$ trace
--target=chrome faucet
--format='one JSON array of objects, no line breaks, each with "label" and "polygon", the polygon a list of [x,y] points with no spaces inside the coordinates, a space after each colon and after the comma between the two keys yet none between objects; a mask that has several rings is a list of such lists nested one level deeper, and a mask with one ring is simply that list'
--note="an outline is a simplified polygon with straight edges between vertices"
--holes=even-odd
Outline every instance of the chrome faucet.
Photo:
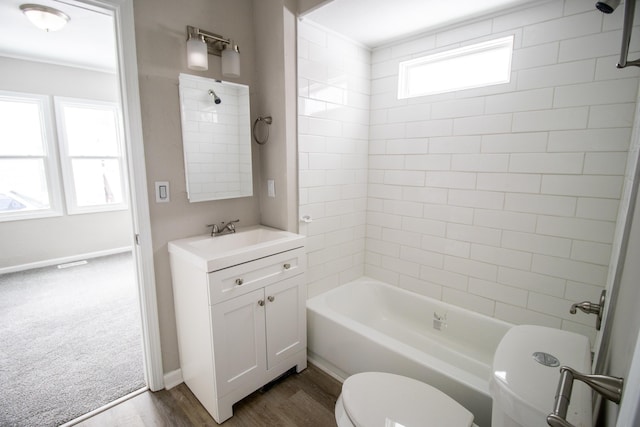
[{"label": "chrome faucet", "polygon": [[216,224],[210,224],[206,227],[212,227],[211,232],[211,237],[227,233],[235,233],[236,229],[234,224],[239,222],[239,218],[235,220],[229,221],[227,223],[223,222],[220,225]]},{"label": "chrome faucet", "polygon": [[440,331],[446,328],[447,326],[446,319],[447,321],[447,314],[440,315],[434,311],[433,316],[433,328]]},{"label": "chrome faucet", "polygon": [[600,313],[601,307],[599,304],[595,304],[591,302],[587,301],[582,301],[584,302],[572,304],[570,310],[570,314],[576,314],[578,308],[582,311],[587,314],[594,314],[598,315]]},{"label": "chrome faucet", "polygon": [[596,314],[597,318],[596,325],[596,329],[600,331],[603,315],[605,302],[606,292],[607,291],[603,290],[600,296],[599,304],[587,301],[572,304],[570,310],[570,314],[576,314],[578,309],[587,314]]}]

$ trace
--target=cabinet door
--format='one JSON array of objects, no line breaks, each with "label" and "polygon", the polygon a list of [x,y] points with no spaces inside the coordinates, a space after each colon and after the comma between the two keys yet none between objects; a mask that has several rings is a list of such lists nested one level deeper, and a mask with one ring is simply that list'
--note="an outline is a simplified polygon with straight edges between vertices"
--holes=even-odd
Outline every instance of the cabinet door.
[{"label": "cabinet door", "polygon": [[269,369],[275,366],[288,357],[298,351],[306,348],[306,313],[305,308],[306,294],[304,284],[304,275],[299,275],[269,286],[265,288],[267,345],[267,360]]},{"label": "cabinet door", "polygon": [[215,305],[211,307],[212,313],[213,336],[217,394],[220,398],[235,389],[249,385],[260,380],[266,369],[264,294],[263,288]]}]

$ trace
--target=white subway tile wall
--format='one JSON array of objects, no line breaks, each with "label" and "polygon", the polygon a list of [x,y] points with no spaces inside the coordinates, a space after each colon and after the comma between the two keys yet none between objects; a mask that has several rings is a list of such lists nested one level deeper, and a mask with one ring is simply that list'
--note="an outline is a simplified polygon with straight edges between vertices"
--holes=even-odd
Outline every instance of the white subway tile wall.
[{"label": "white subway tile wall", "polygon": [[[595,318],[581,313],[569,315],[570,304],[586,299],[595,300],[606,283],[618,209],[622,194],[640,73],[637,69],[615,70],[621,35],[621,14],[603,15],[590,4],[570,0],[548,2],[369,50],[305,20],[300,23],[300,213],[312,215],[315,221],[300,228],[314,242],[309,248],[310,296],[364,274],[423,295],[427,295],[514,323],[531,323],[576,331],[595,338]],[[509,84],[412,99],[397,100],[398,65],[400,61],[511,34],[515,36],[512,79]],[[635,27],[631,46],[638,46],[640,29]],[[354,203],[345,203],[347,193]]]},{"label": "white subway tile wall", "polygon": [[[305,22],[300,22],[298,46],[299,98],[299,166],[300,216],[309,215],[313,222],[300,222],[300,232],[307,235],[309,297],[343,283],[356,279],[364,274],[367,205],[369,125],[370,105],[370,51],[325,30]],[[396,168],[390,168],[388,176],[380,179],[406,184],[417,178],[412,175],[423,173],[420,185],[424,185],[424,172],[405,171],[399,163]],[[390,260],[401,261],[398,253],[390,253]],[[389,163],[383,156],[380,160]],[[381,128],[379,132],[390,132]],[[400,222],[401,216],[395,215]]]}]

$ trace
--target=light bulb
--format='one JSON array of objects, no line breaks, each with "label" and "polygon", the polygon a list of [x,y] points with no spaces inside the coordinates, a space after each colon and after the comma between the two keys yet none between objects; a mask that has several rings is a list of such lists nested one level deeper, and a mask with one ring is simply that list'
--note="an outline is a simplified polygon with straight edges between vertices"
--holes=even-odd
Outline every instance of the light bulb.
[{"label": "light bulb", "polygon": [[208,69],[207,45],[204,40],[203,36],[191,36],[187,42],[187,56],[188,68],[194,70],[203,71]]},{"label": "light bulb", "polygon": [[222,51],[221,56],[221,64],[222,72],[223,76],[228,77],[233,77],[235,78],[240,77],[240,59],[239,50],[238,46],[232,42]]}]

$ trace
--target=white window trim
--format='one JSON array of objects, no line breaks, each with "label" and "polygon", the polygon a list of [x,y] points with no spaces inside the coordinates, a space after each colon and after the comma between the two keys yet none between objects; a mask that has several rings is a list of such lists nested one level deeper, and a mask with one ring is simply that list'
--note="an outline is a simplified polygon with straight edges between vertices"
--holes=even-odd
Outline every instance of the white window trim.
[{"label": "white window trim", "polygon": [[[511,78],[511,67],[514,37],[514,35],[509,36],[438,53],[404,61],[399,64],[398,87],[398,99],[402,99],[433,95],[477,88],[509,83]],[[501,48],[508,48],[510,53],[509,55],[506,73],[504,78],[485,83],[469,84],[463,84],[450,88],[439,90],[432,90],[415,93],[411,91],[408,74],[411,69],[418,66],[424,66],[429,64],[433,64],[482,52],[496,50]]]},{"label": "white window trim", "polygon": [[[128,202],[129,196],[127,192],[128,185],[126,185],[126,160],[125,156],[122,121],[121,117],[122,113],[118,103],[86,99],[54,96],[59,145],[60,159],[67,211],[69,215],[123,210],[128,209]],[[64,115],[64,106],[92,107],[111,110],[114,114],[117,127],[118,151],[118,156],[102,156],[98,158],[109,158],[118,160],[120,165],[121,190],[123,195],[123,203],[88,206],[78,206],[75,189],[73,172],[71,159],[80,157],[68,156]],[[88,156],[86,158],[97,158]]]},{"label": "white window trim", "polygon": [[[45,95],[7,91],[2,90],[0,93],[0,98],[12,100],[19,99],[31,101],[35,101],[40,107],[42,134],[44,138],[44,155],[43,155],[48,194],[50,207],[45,209],[0,213],[0,222],[58,217],[63,215],[62,209],[61,190],[59,175],[55,133],[53,127],[52,111],[50,97]],[[22,158],[33,158],[42,156],[17,156],[13,155],[7,156],[0,155],[0,158],[13,158],[17,159]]]}]

